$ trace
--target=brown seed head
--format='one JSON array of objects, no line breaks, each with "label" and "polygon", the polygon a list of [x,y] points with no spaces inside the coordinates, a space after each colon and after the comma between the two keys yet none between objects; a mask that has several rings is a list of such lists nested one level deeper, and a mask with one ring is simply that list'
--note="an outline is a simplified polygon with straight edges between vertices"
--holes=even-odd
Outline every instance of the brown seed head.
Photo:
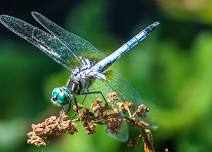
[{"label": "brown seed head", "polygon": [[93,123],[84,122],[83,125],[86,131],[86,134],[91,135],[89,134],[94,134],[96,131],[96,125],[97,124]]},{"label": "brown seed head", "polygon": [[125,113],[126,112],[128,112],[132,107],[132,103],[130,102],[124,102],[120,104],[120,110]]},{"label": "brown seed head", "polygon": [[146,114],[148,111],[149,113],[149,108],[147,107],[143,104],[141,104],[141,106],[140,104],[136,110],[136,114],[139,116],[142,116]]},{"label": "brown seed head", "polygon": [[130,140],[127,144],[128,147],[134,147],[138,145],[142,140],[142,135],[139,135],[139,136],[135,138]]},{"label": "brown seed head", "polygon": [[114,91],[107,94],[107,99],[112,102],[114,102],[118,100],[118,96],[116,92]]},{"label": "brown seed head", "polygon": [[85,121],[90,121],[95,119],[94,113],[90,112],[89,109],[85,108],[84,107],[83,112],[80,116],[80,121],[84,122]]},{"label": "brown seed head", "polygon": [[83,107],[83,105],[79,103],[76,104],[78,105],[73,104],[73,108],[72,106],[73,111],[77,112],[77,110],[80,111]]}]

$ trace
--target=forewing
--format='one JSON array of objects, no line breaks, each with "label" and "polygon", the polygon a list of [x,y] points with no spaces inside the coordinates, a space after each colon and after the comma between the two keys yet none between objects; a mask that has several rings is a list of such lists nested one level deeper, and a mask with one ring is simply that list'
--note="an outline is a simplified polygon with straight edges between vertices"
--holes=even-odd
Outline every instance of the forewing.
[{"label": "forewing", "polygon": [[[6,15],[1,15],[0,18],[0,22],[7,28],[18,35],[31,43],[37,47],[42,51],[49,56],[54,60],[60,64],[67,68],[73,68],[76,64],[77,66],[77,62],[71,50],[64,45],[58,38],[41,30],[34,26],[22,20]],[[71,60],[72,62],[72,64],[70,64],[70,62]],[[73,60],[74,61],[76,62],[73,63]]]},{"label": "forewing", "polygon": [[[60,39],[67,47],[71,49],[78,59],[79,57],[79,56],[87,58],[91,60],[92,61],[99,61],[105,57],[106,57],[105,54],[96,49],[91,43],[76,35],[67,31],[55,23],[51,21],[47,18],[41,14],[37,12],[32,12],[32,15],[35,19],[37,21],[48,31],[53,35],[54,35]],[[72,64],[71,61],[73,60],[68,60],[71,62],[68,64]]]}]

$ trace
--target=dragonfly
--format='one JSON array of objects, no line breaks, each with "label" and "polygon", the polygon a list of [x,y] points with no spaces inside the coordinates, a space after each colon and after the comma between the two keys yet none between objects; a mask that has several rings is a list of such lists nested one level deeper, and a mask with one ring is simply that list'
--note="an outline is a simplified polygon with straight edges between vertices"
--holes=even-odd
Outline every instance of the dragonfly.
[{"label": "dragonfly", "polygon": [[[135,103],[140,104],[141,98],[137,91],[119,74],[113,70],[109,70],[109,67],[132,48],[146,38],[159,24],[159,22],[155,22],[144,29],[123,45],[108,56],[94,47],[91,43],[80,37],[74,34],[69,32],[55,23],[50,20],[41,14],[34,11],[30,14],[32,14],[33,18],[45,28],[49,32],[46,32],[24,21],[14,17],[7,15],[0,15],[0,22],[7,28],[16,34],[34,45],[43,52],[55,61],[70,71],[70,76],[66,84],[61,87],[57,87],[53,89],[51,99],[52,103],[60,107],[65,107],[63,106],[69,105],[73,102],[77,103],[77,96],[84,95],[85,97],[89,94],[97,94],[101,95],[104,100],[106,100],[104,96],[106,93],[113,91],[117,92],[122,98],[129,101],[133,101]],[[126,125],[124,125],[118,134],[115,135],[111,133],[111,136],[120,141],[126,141],[128,138],[128,130]]]}]

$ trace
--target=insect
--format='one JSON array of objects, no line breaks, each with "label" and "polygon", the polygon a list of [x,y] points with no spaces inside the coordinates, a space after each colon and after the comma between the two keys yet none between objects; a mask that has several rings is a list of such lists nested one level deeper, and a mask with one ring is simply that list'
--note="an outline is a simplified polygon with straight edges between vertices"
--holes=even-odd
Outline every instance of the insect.
[{"label": "insect", "polygon": [[[96,49],[92,44],[80,37],[74,34],[67,31],[53,22],[48,19],[41,14],[37,12],[32,12],[32,15],[36,21],[38,21],[49,33],[46,32],[24,21],[11,16],[5,15],[0,15],[0,22],[7,28],[21,37],[33,44],[43,52],[49,56],[58,63],[67,68],[70,72],[70,77],[66,85],[64,86],[53,89],[52,94],[51,101],[56,105],[62,107],[66,105],[70,105],[74,100],[75,104],[77,96],[81,95],[85,95],[85,98],[89,94],[97,94],[101,95],[104,100],[106,100],[104,96],[107,93],[111,91],[116,91],[123,99],[139,103],[141,102],[141,98],[134,88],[130,86],[128,82],[115,72],[111,70],[107,70],[110,66],[133,47],[146,38],[159,24],[159,22],[156,22],[150,25],[127,42],[118,49],[108,56]],[[125,133],[126,135],[117,137],[116,138],[121,141],[127,140],[127,130],[125,126]]]}]

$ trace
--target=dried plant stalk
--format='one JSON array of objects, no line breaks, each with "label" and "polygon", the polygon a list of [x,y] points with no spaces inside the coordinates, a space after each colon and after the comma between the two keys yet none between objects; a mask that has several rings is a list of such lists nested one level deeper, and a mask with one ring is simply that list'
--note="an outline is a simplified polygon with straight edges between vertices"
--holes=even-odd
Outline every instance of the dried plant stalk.
[{"label": "dried plant stalk", "polygon": [[[36,146],[46,146],[48,141],[48,137],[53,136],[61,136],[67,133],[72,135],[76,133],[80,129],[77,129],[77,123],[82,123],[86,132],[86,134],[90,135],[96,133],[96,125],[102,125],[106,126],[107,130],[113,133],[117,133],[121,126],[123,122],[127,122],[130,126],[136,127],[140,129],[139,135],[135,138],[128,141],[127,145],[130,147],[134,147],[143,141],[144,143],[144,152],[154,152],[153,141],[150,126],[149,124],[140,118],[144,117],[150,110],[144,104],[134,107],[133,103],[127,101],[123,102],[117,102],[117,96],[116,92],[110,92],[107,96],[109,104],[101,101],[101,99],[97,99],[92,103],[91,108],[87,108],[82,105],[78,104],[77,107],[73,104],[73,110],[79,109],[78,113],[76,113],[76,117],[73,119],[69,119],[68,115],[63,111],[61,111],[58,117],[52,116],[46,119],[42,122],[37,124],[32,124],[32,131],[27,134],[28,138],[27,142]],[[134,111],[131,109],[136,109]]]}]

